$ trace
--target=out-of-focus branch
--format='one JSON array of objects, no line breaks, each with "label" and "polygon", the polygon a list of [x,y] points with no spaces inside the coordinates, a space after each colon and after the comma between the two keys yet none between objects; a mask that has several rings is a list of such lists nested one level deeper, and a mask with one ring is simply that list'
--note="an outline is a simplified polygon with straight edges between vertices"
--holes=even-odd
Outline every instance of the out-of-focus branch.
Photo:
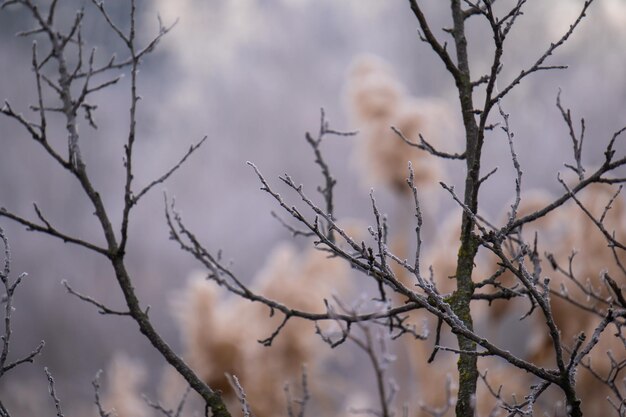
[{"label": "out-of-focus branch", "polygon": [[54,403],[56,411],[56,417],[64,417],[61,406],[61,402],[56,392],[55,385],[55,381],[52,375],[49,371],[47,367],[44,369],[47,379],[48,379],[49,393]]},{"label": "out-of-focus branch", "polygon": [[453,408],[455,404],[455,400],[452,393],[452,378],[448,375],[446,379],[445,385],[443,388],[445,393],[444,398],[444,402],[443,406],[439,407],[432,407],[424,403],[420,403],[420,408],[428,415],[435,417],[444,417]]},{"label": "out-of-focus branch", "polygon": [[366,353],[374,371],[380,407],[381,411],[374,414],[383,417],[391,417],[395,414],[392,407],[394,399],[398,389],[397,384],[392,380],[388,380],[387,371],[390,361],[390,355],[388,351],[384,335],[380,335],[376,338],[379,342],[379,348],[376,347],[375,338],[371,333],[371,329],[365,324],[359,324],[359,328],[363,335],[363,339],[354,335],[350,335],[349,338],[353,343]]},{"label": "out-of-focus branch", "polygon": [[604,274],[604,278],[607,283],[614,293],[617,301],[622,308],[626,309],[626,298],[624,295],[623,291],[619,286],[616,281],[612,278],[610,276],[606,271]]},{"label": "out-of-focus branch", "polygon": [[[310,394],[308,384],[308,379],[307,368],[303,364],[301,374],[301,380],[300,382],[302,394],[300,398],[293,399],[291,393],[290,384],[286,382],[284,389],[286,397],[287,403],[287,417],[304,417],[310,397]],[[294,404],[298,406],[298,412],[294,408]],[[245,415],[245,409],[244,412]]]},{"label": "out-of-focus branch", "polygon": [[[32,363],[35,358],[40,354],[44,346],[44,341],[41,341],[39,345],[30,353],[18,359],[9,360],[9,355],[11,344],[13,331],[12,324],[12,315],[14,311],[14,299],[15,291],[27,275],[25,273],[18,276],[12,283],[10,278],[11,268],[11,254],[8,240],[3,229],[0,226],[0,240],[4,248],[3,252],[4,258],[3,267],[0,273],[0,281],[4,294],[2,294],[3,312],[3,319],[4,327],[2,335],[0,337],[1,348],[0,353],[0,379],[9,371],[22,364],[27,363]],[[8,415],[8,411],[4,410],[5,414]]]},{"label": "out-of-focus branch", "polygon": [[98,417],[111,417],[114,411],[105,411],[102,404],[100,396],[100,387],[101,389],[100,381],[100,377],[102,373],[102,370],[99,370],[96,374],[95,379],[91,382],[94,389],[94,402],[96,406],[98,413]]},{"label": "out-of-focus branch", "polygon": [[187,387],[184,392],[175,409],[170,409],[166,408],[158,402],[154,402],[145,396],[144,395],[144,400],[151,408],[167,417],[180,417],[187,400],[188,396],[191,391],[191,387]]}]

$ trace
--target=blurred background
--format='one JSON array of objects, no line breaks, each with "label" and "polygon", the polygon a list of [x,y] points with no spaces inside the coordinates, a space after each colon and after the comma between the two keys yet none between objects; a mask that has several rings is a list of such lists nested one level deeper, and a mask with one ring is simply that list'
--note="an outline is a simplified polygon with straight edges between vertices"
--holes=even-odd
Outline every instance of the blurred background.
[{"label": "blurred background", "polygon": [[[360,130],[350,111],[345,87],[352,61],[365,53],[384,59],[408,96],[444,102],[451,110],[447,125],[460,125],[454,82],[428,46],[419,40],[416,21],[406,1],[356,0],[233,0],[138,1],[139,38],[147,42],[158,30],[157,15],[166,23],[179,22],[142,64],[139,85],[138,139],[135,151],[136,185],[141,186],[162,174],[182,156],[189,146],[206,135],[209,139],[169,181],[149,194],[132,214],[127,262],[144,305],[150,305],[153,322],[171,344],[182,352],[180,329],[172,312],[172,302],[198,264],[169,240],[164,215],[163,190],[173,199],[188,225],[212,251],[221,249],[243,281],[251,282],[278,244],[289,240],[298,248],[308,247],[308,240],[296,240],[269,214],[277,205],[260,189],[258,180],[245,161],[253,161],[282,194],[292,199],[276,177],[286,172],[318,199],[315,189],[322,179],[303,134],[318,131],[321,106],[335,130]],[[90,382],[98,369],[106,368],[117,351],[138,359],[147,367],[149,378],[142,390],[155,395],[163,366],[160,358],[128,319],[102,316],[92,307],[67,294],[60,281],[67,279],[76,290],[120,309],[123,301],[106,259],[50,237],[32,233],[2,217],[0,221],[11,243],[13,275],[28,273],[15,298],[12,356],[28,352],[44,338],[47,346],[33,365],[22,366],[0,381],[0,395],[18,415],[42,415],[39,410],[51,410],[42,366],[48,366],[58,382],[58,391],[68,410],[79,409],[93,400]],[[523,189],[541,188],[555,193],[562,191],[555,178],[565,162],[572,162],[571,143],[554,101],[560,88],[563,105],[572,108],[575,119],[584,116],[588,125],[583,159],[590,167],[603,161],[602,151],[611,134],[626,124],[626,0],[602,0],[593,5],[581,26],[547,64],[570,66],[567,70],[535,73],[501,103],[509,114],[524,175]],[[14,121],[0,117],[0,206],[34,220],[33,202],[63,231],[101,244],[103,240],[92,210],[75,181],[45,154]],[[113,217],[119,223],[123,194],[122,151],[128,128],[129,76],[96,95],[96,131],[80,120],[81,143],[87,166]],[[329,138],[321,145],[336,178],[337,217],[358,219],[365,227],[373,223],[368,193],[373,185],[381,211],[389,214],[391,228],[402,226],[407,209],[398,206],[399,197],[382,185],[368,183],[354,153],[363,135]],[[568,29],[582,6],[583,0],[554,0],[549,2],[529,1],[509,38],[499,88],[531,64]],[[28,107],[35,99],[34,76],[30,70],[32,38],[15,37],[15,33],[35,26],[31,16],[15,5],[0,11],[0,99],[9,101],[16,111],[35,117]],[[512,196],[514,176],[505,138],[499,131],[490,134],[483,155],[485,173],[497,165],[500,171],[485,185],[480,205],[486,214],[496,219]],[[122,46],[90,1],[60,1],[58,19],[67,25],[80,7],[85,7],[84,36],[89,45],[97,46],[97,58],[102,64],[113,54],[125,57]],[[472,19],[468,27],[473,76],[478,79],[490,66],[491,36],[481,19]],[[455,206],[443,189],[428,196],[437,202],[426,216],[425,246],[437,236],[438,225]],[[433,1],[422,2],[437,36],[447,38],[440,28],[450,26],[449,8]],[[58,115],[50,115],[52,144],[65,150],[64,120]],[[462,191],[463,162],[444,162],[447,181]],[[121,27],[128,27],[128,2],[106,2],[106,6]],[[450,152],[461,151],[462,137],[450,137],[443,147]],[[503,0],[499,7],[511,6],[514,2]],[[43,51],[47,42],[38,38]]]}]

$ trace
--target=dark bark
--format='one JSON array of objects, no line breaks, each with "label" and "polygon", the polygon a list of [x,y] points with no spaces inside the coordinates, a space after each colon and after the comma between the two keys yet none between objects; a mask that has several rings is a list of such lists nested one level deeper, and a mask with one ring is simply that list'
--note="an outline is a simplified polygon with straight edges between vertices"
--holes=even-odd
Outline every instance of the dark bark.
[{"label": "dark bark", "polygon": [[[464,198],[464,203],[472,212],[476,212],[478,204],[478,194],[480,175],[480,156],[483,142],[475,119],[472,93],[473,89],[470,74],[467,51],[467,40],[465,36],[465,19],[460,0],[452,0],[451,7],[454,26],[452,32],[456,48],[457,64],[459,75],[456,79],[466,136],[466,174]],[[451,305],[453,310],[469,329],[473,331],[473,322],[470,308],[470,304],[474,291],[474,284],[472,280],[472,274],[474,266],[474,260],[478,247],[478,243],[472,232],[474,228],[474,221],[468,213],[464,211],[463,215],[460,240],[461,244],[458,254],[456,276],[457,287],[451,299]],[[460,335],[456,335],[460,351],[461,351],[457,365],[459,376],[459,390],[457,395],[456,412],[457,417],[474,417],[476,388],[478,376],[477,363],[477,356],[472,353],[476,351],[476,343]]]}]

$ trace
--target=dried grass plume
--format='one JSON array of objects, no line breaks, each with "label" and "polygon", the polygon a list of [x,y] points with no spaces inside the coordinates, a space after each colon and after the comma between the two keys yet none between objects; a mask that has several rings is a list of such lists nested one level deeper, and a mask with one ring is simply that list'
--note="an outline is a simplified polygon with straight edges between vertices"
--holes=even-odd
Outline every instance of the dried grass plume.
[{"label": "dried grass plume", "polygon": [[107,379],[106,390],[104,397],[103,403],[106,409],[113,409],[117,417],[147,417],[152,416],[151,410],[142,397],[141,388],[145,382],[147,375],[146,370],[142,364],[122,354],[117,353],[113,358],[105,374]]},{"label": "dried grass plume", "polygon": [[440,160],[427,152],[411,146],[402,141],[398,135],[391,130],[392,126],[398,129],[413,142],[419,142],[420,133],[436,148],[445,149],[454,141],[458,131],[451,112],[443,102],[435,99],[419,99],[409,96],[402,85],[398,82],[389,65],[380,58],[373,56],[365,56],[355,59],[349,71],[346,92],[347,103],[354,123],[361,133],[357,140],[355,162],[362,174],[364,183],[368,188],[374,185],[383,185],[391,188],[399,194],[406,194],[410,192],[406,184],[408,173],[408,163],[411,162],[415,171],[415,184],[424,187],[431,187],[444,178],[444,170]]}]

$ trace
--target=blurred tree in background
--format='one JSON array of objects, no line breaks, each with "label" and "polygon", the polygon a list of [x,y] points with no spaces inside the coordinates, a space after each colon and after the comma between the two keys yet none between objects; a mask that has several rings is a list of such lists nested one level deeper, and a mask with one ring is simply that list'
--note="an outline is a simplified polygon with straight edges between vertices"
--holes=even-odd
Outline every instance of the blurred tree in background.
[{"label": "blurred tree in background", "polygon": [[[623,55],[611,33],[623,35],[626,7],[622,1],[460,1],[383,5],[375,1],[317,2],[285,0],[267,6],[253,0],[237,2],[96,2],[3,0],[0,26],[4,59],[3,93],[1,210],[5,265],[2,275],[5,324],[0,362],[0,415],[64,415],[172,416],[189,415],[375,415],[380,416],[625,415],[626,317],[625,283],[626,213],[621,188],[624,178],[623,114]],[[317,127],[297,142],[291,138],[327,100]],[[66,246],[20,233],[17,226],[62,240]],[[16,267],[38,278],[25,280],[11,276]],[[176,195],[165,192],[165,207],[157,189],[167,182]],[[343,115],[341,100],[348,116],[330,124],[326,114]],[[6,234],[15,240],[12,269]],[[202,269],[190,274],[189,254]],[[577,104],[571,112],[560,95]],[[564,94],[551,84],[558,79]]]}]

